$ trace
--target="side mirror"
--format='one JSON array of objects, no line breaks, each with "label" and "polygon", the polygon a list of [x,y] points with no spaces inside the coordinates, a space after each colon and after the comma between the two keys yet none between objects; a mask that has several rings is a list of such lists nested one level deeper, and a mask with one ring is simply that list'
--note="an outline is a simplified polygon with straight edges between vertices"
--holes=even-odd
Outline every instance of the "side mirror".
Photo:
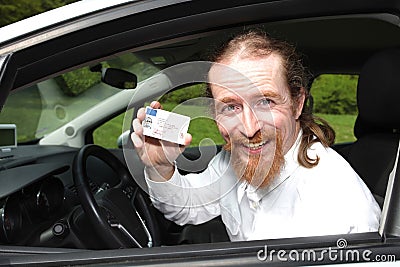
[{"label": "side mirror", "polygon": [[136,88],[137,84],[137,76],[134,74],[127,71],[121,69],[111,68],[103,68],[101,71],[102,75],[101,78],[102,82],[103,82],[114,87],[122,89],[132,89]]}]

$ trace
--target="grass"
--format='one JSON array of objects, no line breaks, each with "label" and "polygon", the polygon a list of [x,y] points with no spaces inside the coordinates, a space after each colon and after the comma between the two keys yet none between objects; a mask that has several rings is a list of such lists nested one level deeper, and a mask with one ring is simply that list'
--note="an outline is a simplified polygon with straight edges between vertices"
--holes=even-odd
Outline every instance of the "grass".
[{"label": "grass", "polygon": [[117,142],[118,138],[122,133],[123,129],[122,128],[125,115],[125,113],[123,113],[109,121],[108,121],[104,124],[96,129],[93,133],[93,137],[94,143],[102,146],[108,148],[117,148]]},{"label": "grass", "polygon": [[344,115],[326,114],[322,114],[318,113],[320,114],[314,114],[316,115],[327,121],[335,131],[336,132],[336,136],[335,143],[338,143],[351,142],[356,140],[353,133],[353,129],[356,118],[356,115]]}]

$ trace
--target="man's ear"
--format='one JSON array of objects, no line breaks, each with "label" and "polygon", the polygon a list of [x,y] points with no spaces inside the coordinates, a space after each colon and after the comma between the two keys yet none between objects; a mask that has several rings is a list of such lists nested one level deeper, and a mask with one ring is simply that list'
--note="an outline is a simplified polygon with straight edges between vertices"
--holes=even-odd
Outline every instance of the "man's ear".
[{"label": "man's ear", "polygon": [[305,104],[306,95],[305,88],[303,87],[300,88],[300,93],[299,93],[295,102],[294,101],[294,105],[296,105],[295,109],[294,107],[294,113],[296,121],[300,116],[302,112],[302,110]]}]

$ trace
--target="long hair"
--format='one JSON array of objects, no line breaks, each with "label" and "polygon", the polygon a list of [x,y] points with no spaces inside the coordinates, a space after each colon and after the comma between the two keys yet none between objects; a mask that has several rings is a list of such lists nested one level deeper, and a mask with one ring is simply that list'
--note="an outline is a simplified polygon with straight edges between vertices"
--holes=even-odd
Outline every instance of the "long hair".
[{"label": "long hair", "polygon": [[[334,143],[335,133],[331,126],[324,120],[313,115],[310,100],[309,84],[311,76],[310,72],[306,69],[303,63],[303,59],[293,46],[287,42],[273,38],[263,31],[258,29],[252,29],[238,35],[233,38],[215,51],[211,57],[211,61],[218,63],[236,56],[240,55],[241,58],[260,58],[275,53],[281,56],[288,86],[292,102],[293,112],[300,103],[302,93],[306,94],[302,111],[299,120],[302,131],[301,143],[299,149],[298,160],[299,164],[307,168],[311,168],[317,165],[319,161],[318,157],[314,159],[310,158],[307,153],[308,149],[316,142],[320,142],[326,147],[330,146]],[[210,86],[208,85],[207,94],[212,97]]]}]

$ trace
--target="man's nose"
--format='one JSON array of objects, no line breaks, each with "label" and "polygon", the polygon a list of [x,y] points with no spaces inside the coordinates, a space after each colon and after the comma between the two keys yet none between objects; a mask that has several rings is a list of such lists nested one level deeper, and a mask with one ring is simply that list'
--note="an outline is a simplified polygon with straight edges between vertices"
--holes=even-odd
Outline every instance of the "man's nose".
[{"label": "man's nose", "polygon": [[242,113],[242,117],[241,121],[243,126],[242,129],[242,134],[249,138],[253,137],[260,129],[261,128],[259,120],[254,112],[250,107],[246,106],[245,106]]}]

